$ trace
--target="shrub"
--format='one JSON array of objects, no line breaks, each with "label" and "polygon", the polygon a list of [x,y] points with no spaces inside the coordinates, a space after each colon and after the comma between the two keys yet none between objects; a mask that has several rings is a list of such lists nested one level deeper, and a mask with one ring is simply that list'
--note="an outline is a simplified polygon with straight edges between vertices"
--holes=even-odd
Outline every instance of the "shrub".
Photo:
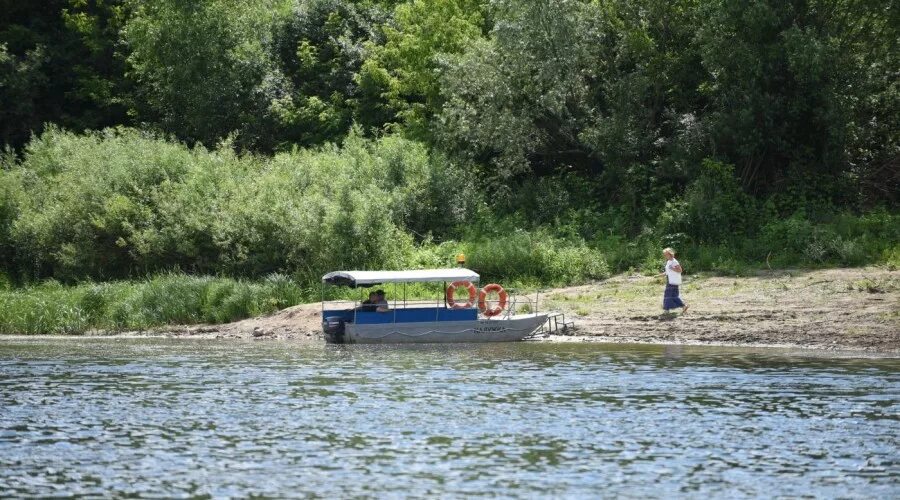
[{"label": "shrub", "polygon": [[689,185],[682,196],[674,201],[667,203],[664,210],[657,220],[657,233],[665,237],[673,235],[682,242],[686,239],[677,235],[685,235],[699,243],[718,242],[742,239],[756,228],[758,216],[758,208],[754,200],[742,190],[733,171],[733,166],[706,159],[697,178]]},{"label": "shrub", "polygon": [[[33,139],[19,161],[3,155],[0,173],[0,256],[5,276],[0,285],[54,278],[66,283],[154,276],[145,287],[130,287],[113,301],[106,287],[84,292],[82,308],[91,322],[102,316],[111,325],[136,327],[174,321],[222,321],[251,312],[283,307],[281,302],[268,303],[271,297],[287,294],[286,276],[310,288],[327,270],[442,267],[452,264],[455,253],[469,254],[469,264],[490,279],[545,284],[578,283],[634,268],[651,274],[661,266],[659,248],[671,245],[695,260],[692,269],[738,272],[749,263],[762,264],[771,253],[773,265],[856,264],[891,261],[900,238],[900,217],[882,209],[863,215],[825,213],[827,218],[811,219],[802,213],[760,225],[763,211],[741,189],[731,166],[706,159],[699,174],[652,224],[642,227],[629,217],[630,209],[593,207],[591,183],[570,174],[524,182],[516,195],[486,201],[465,168],[429,151],[424,144],[391,135],[370,141],[354,131],[340,144],[280,153],[272,157],[236,154],[227,142],[215,150],[189,147],[125,128],[75,135],[49,126],[44,134]],[[273,279],[251,286],[214,280],[218,289],[206,284],[162,283],[160,273],[170,272]],[[156,311],[146,305],[156,302],[165,307],[165,293],[196,295],[199,286],[207,294],[202,303]],[[775,218],[777,210],[768,203],[765,213]],[[256,286],[273,288],[262,293]]]},{"label": "shrub", "polygon": [[[21,188],[18,184],[18,178],[6,171],[5,164],[0,164],[0,271],[12,271],[12,266],[15,256],[15,250],[16,246],[11,236],[12,225],[17,216],[19,202],[18,198]],[[4,278],[0,278],[0,283],[4,282]]]},{"label": "shrub", "polygon": [[261,311],[256,300],[257,298],[252,287],[245,283],[236,283],[223,301],[216,316],[223,318],[226,321],[234,321],[241,318],[258,315]]},{"label": "shrub", "polygon": [[52,281],[35,286],[14,290],[0,291],[0,334],[21,334],[82,333],[92,329],[104,329],[116,331],[133,329],[140,330],[169,324],[218,323],[240,319],[270,312],[311,299],[291,279],[283,275],[274,275],[261,282],[251,282],[205,276],[199,277],[170,273],[138,282],[115,282],[100,284],[89,283],[71,287],[64,287]]},{"label": "shrub", "polygon": [[869,256],[862,242],[869,236],[864,229],[855,240],[851,235],[854,231],[846,232],[846,237],[840,235],[833,225],[812,223],[801,214],[796,214],[788,218],[771,222],[763,226],[760,232],[760,243],[767,253],[771,254],[775,262],[782,264],[815,264],[834,263],[844,265],[860,265],[876,255]]},{"label": "shrub", "polygon": [[490,237],[468,242],[463,246],[469,262],[469,266],[478,271],[485,281],[517,280],[559,285],[609,277],[609,267],[600,251],[589,248],[584,242],[573,242],[554,238],[545,231],[530,233],[523,231],[515,231],[508,234]]},{"label": "shrub", "polygon": [[82,310],[89,322],[96,324],[103,320],[106,316],[110,299],[108,289],[109,287],[105,285],[87,285],[78,303],[78,307]]},{"label": "shrub", "polygon": [[879,209],[860,215],[856,215],[848,213],[842,213],[835,216],[831,223],[837,233],[844,238],[867,238],[884,242],[900,242],[900,214],[892,214],[883,209]]},{"label": "shrub", "polygon": [[[7,188],[0,189],[0,250],[16,248],[15,269],[36,279],[50,277],[68,281],[130,277],[174,269],[198,273],[223,273],[260,278],[274,272],[292,274],[309,282],[332,268],[397,268],[407,264],[414,248],[411,232],[447,234],[472,211],[479,200],[463,172],[440,157],[432,157],[423,145],[394,136],[370,142],[353,133],[339,147],[331,144],[315,150],[296,150],[269,158],[235,154],[227,144],[214,151],[192,149],[126,128],[76,135],[52,127],[30,143],[20,163],[1,175],[15,182],[18,204],[12,204]],[[449,192],[464,200],[449,211],[443,210]]]},{"label": "shrub", "polygon": [[760,238],[767,252],[771,252],[778,258],[799,256],[804,254],[814,238],[815,226],[802,215],[797,214],[785,219],[772,221],[761,227]]},{"label": "shrub", "polygon": [[883,250],[878,257],[879,257],[879,261],[886,265],[891,270],[896,270],[900,269],[900,243],[890,248]]},{"label": "shrub", "polygon": [[10,237],[17,249],[16,256],[20,270],[42,277],[51,276],[65,280],[88,277],[101,279],[126,275],[140,262],[134,237],[155,222],[154,193],[161,185],[178,181],[184,177],[196,154],[179,145],[167,143],[131,130],[115,130],[79,136],[51,128],[28,144],[24,160],[9,173],[18,179],[22,190],[17,217],[13,223]]}]

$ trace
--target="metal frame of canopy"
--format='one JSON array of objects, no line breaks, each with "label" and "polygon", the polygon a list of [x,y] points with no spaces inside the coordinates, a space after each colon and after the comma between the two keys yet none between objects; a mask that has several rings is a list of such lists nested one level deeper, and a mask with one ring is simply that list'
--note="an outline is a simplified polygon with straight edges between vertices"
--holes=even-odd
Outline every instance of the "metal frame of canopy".
[{"label": "metal frame of canopy", "polygon": [[352,288],[360,286],[369,286],[386,283],[432,282],[443,281],[464,281],[479,282],[480,276],[473,271],[465,268],[448,268],[444,269],[405,270],[397,271],[335,271],[322,276],[322,282],[338,286],[348,286]]}]

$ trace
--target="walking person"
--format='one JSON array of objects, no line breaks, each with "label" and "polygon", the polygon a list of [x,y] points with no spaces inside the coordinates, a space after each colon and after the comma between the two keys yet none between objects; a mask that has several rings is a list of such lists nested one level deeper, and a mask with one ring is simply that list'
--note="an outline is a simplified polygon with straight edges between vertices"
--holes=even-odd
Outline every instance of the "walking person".
[{"label": "walking person", "polygon": [[666,260],[665,271],[659,276],[666,276],[667,283],[665,289],[663,301],[663,308],[667,313],[671,310],[679,307],[683,308],[683,314],[687,312],[688,308],[687,304],[683,302],[679,295],[679,287],[682,282],[682,275],[683,269],[679,262],[675,259],[675,251],[671,248],[664,248],[663,253]]}]

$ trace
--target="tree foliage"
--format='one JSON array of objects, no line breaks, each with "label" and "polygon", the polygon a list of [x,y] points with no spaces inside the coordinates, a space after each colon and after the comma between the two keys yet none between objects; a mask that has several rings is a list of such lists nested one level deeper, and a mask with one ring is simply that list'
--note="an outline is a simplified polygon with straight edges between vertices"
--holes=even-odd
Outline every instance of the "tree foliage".
[{"label": "tree foliage", "polygon": [[[492,227],[542,232],[548,241],[609,248],[610,242],[631,241],[625,261],[641,260],[642,244],[738,245],[739,240],[750,256],[794,233],[807,253],[851,262],[860,254],[845,243],[863,236],[806,228],[832,223],[836,213],[894,213],[900,199],[900,11],[891,0],[161,0],[49,0],[45,2],[3,2],[0,23],[0,142],[7,146],[0,189],[0,256],[25,275],[64,277],[130,275],[174,265],[190,270],[259,275],[272,271],[375,262],[360,254],[393,262],[381,247],[403,252],[430,238],[501,236]],[[367,221],[379,206],[386,218]],[[830,246],[820,243],[833,235],[843,239]]]},{"label": "tree foliage", "polygon": [[[352,124],[355,109],[361,93],[356,78],[366,57],[366,44],[377,38],[377,26],[386,19],[386,12],[379,6],[350,3],[339,0],[312,0],[294,5],[289,15],[277,24],[274,37],[274,49],[279,66],[288,79],[287,91],[278,99],[272,101],[271,106],[279,125],[278,133],[281,140],[290,144],[308,146],[336,140],[347,134]],[[373,122],[373,117],[362,117],[367,122]]]},{"label": "tree foliage", "polygon": [[121,33],[130,50],[128,58],[129,73],[137,83],[137,113],[140,120],[158,125],[160,129],[190,143],[196,142],[211,145],[229,134],[238,133],[241,144],[263,148],[270,147],[269,138],[271,118],[267,110],[271,99],[279,97],[281,75],[276,69],[260,35],[271,31],[271,11],[280,7],[275,0],[240,1],[224,0],[197,2],[181,0],[162,0],[140,4]]},{"label": "tree foliage", "polygon": [[[262,276],[272,272],[291,272],[313,280],[322,269],[401,265],[414,249],[412,234],[446,236],[476,209],[477,193],[461,179],[460,171],[440,155],[431,155],[423,145],[394,136],[371,142],[352,132],[340,147],[332,145],[266,157],[236,154],[228,143],[212,151],[199,146],[192,149],[131,129],[112,129],[78,136],[52,127],[29,144],[22,161],[0,172],[0,251],[11,255],[10,264],[27,276],[75,280],[84,278],[109,279],[175,268],[193,272]],[[442,209],[444,194],[458,191],[464,202],[449,212]]]},{"label": "tree foliage", "polygon": [[0,22],[0,143],[18,148],[24,145],[32,133],[40,132],[47,121],[76,130],[94,129],[131,122],[128,115],[130,88],[125,72],[124,56],[119,50],[119,30],[130,14],[129,7],[119,0],[52,0],[37,2],[20,2],[8,0],[0,2],[0,10],[4,13]]},{"label": "tree foliage", "polygon": [[382,111],[373,117],[366,116],[365,109],[360,109],[360,120],[373,125],[381,121],[401,126],[408,136],[428,139],[433,117],[440,111],[443,103],[439,80],[448,56],[462,53],[483,37],[485,26],[483,1],[478,0],[415,0],[398,4],[394,10],[392,22],[382,25],[384,44],[369,43],[370,54],[357,77],[364,91],[361,97],[369,108]]}]

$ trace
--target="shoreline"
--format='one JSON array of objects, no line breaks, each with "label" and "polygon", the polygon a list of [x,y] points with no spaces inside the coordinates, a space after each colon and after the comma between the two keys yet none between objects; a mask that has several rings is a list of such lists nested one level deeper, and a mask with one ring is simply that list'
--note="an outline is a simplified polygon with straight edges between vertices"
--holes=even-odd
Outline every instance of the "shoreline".
[{"label": "shoreline", "polygon": [[789,351],[804,355],[819,355],[829,357],[848,357],[871,358],[900,359],[900,348],[895,349],[875,350],[869,348],[838,345],[809,345],[785,343],[776,344],[758,343],[744,343],[720,341],[703,341],[695,340],[665,341],[617,337],[582,335],[551,335],[534,341],[545,343],[573,343],[637,345],[649,346],[717,348],[732,349]]},{"label": "shoreline", "polygon": [[[846,269],[760,271],[748,277],[725,277],[700,274],[686,276],[681,295],[690,306],[689,314],[663,314],[661,310],[662,283],[654,277],[622,274],[597,283],[540,291],[540,309],[564,312],[567,321],[574,321],[576,327],[566,334],[546,335],[530,342],[572,342],[793,349],[900,356],[900,272],[878,267]],[[107,332],[95,331],[80,335],[19,336],[5,335],[0,338],[144,338],[148,337],[214,339],[277,340],[324,343],[320,325],[320,303],[295,305],[270,315],[217,325],[168,326],[144,331]],[[533,299],[538,293],[523,294]]]},{"label": "shoreline", "polygon": [[[748,343],[701,341],[661,341],[645,339],[582,335],[550,335],[526,339],[521,342],[532,344],[585,344],[635,346],[651,346],[669,348],[706,348],[713,349],[740,350],[752,353],[770,353],[774,351],[786,356],[835,358],[874,359],[900,359],[900,349],[875,350],[866,348],[833,345],[829,346],[805,345],[784,343],[777,344]],[[260,338],[242,336],[234,337],[199,335],[180,335],[164,332],[92,334],[82,335],[0,335],[0,343],[7,341],[69,341],[98,340],[103,341],[155,339],[160,340],[226,342],[252,342],[258,340],[266,340],[288,344],[299,344],[303,345],[318,344],[325,346],[324,339],[318,338],[312,340],[293,336],[281,337],[268,336]],[[396,344],[400,345],[440,345],[444,344]]]}]

